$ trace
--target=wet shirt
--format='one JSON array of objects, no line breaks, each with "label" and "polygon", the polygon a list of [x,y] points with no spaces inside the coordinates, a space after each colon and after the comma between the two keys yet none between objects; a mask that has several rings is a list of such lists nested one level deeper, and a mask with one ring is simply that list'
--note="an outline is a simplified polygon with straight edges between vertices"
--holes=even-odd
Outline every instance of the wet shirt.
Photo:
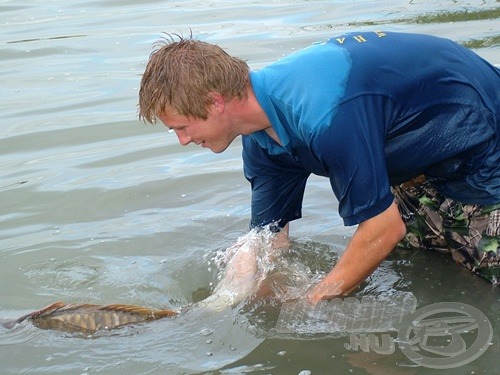
[{"label": "wet shirt", "polygon": [[328,177],[339,204],[339,212],[346,225],[358,224],[384,211],[394,201],[390,187],[423,173],[441,194],[461,202],[475,204],[492,204],[500,202],[500,101],[499,97],[500,71],[469,50],[449,40],[423,35],[377,32],[345,34],[311,46],[288,56],[258,71],[251,72],[250,78],[255,95],[281,142],[277,144],[264,130],[243,137],[243,155],[245,176],[252,184],[252,227],[277,222],[280,227],[301,216],[303,195],[307,178],[312,174]]}]

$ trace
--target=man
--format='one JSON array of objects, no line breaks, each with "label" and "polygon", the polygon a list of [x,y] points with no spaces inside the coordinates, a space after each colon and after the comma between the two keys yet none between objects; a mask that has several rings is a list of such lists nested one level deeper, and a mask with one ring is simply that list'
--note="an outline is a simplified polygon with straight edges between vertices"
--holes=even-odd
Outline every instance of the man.
[{"label": "man", "polygon": [[[271,226],[277,233],[277,240],[288,238],[289,222],[301,217],[301,207],[306,181],[311,173],[329,178],[339,204],[339,212],[346,225],[359,225],[337,264],[306,296],[312,302],[347,295],[369,276],[398,244],[450,252],[457,261],[494,283],[499,279],[500,219],[500,71],[472,52],[448,40],[424,35],[383,32],[348,33],[311,46],[288,56],[258,71],[250,72],[245,62],[227,54],[219,47],[189,38],[169,41],[152,54],[141,82],[139,117],[148,122],[159,120],[175,132],[182,146],[193,142],[218,153],[224,151],[237,136],[242,135],[244,172],[252,187],[252,227]],[[243,263],[252,257],[246,252]]]}]

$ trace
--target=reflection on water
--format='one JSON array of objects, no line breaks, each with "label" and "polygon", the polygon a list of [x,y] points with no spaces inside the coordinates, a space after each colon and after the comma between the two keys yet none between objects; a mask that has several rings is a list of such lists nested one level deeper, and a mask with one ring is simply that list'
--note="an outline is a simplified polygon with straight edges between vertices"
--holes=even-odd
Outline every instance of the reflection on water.
[{"label": "reflection on water", "polygon": [[[158,126],[145,126],[136,120],[137,88],[153,43],[165,32],[192,33],[200,39],[219,44],[230,53],[241,56],[254,70],[310,43],[345,31],[379,29],[427,33],[450,38],[473,49],[489,61],[500,63],[498,25],[498,0],[381,1],[361,0],[344,1],[260,0],[250,2],[224,1],[55,1],[46,2],[4,0],[0,5],[0,61],[2,110],[0,114],[0,145],[2,173],[0,184],[0,319],[16,317],[55,301],[136,304],[159,308],[179,308],[200,301],[213,292],[223,270],[216,257],[248,230],[249,190],[241,170],[240,141],[218,156],[194,147],[179,147],[175,138]],[[1,374],[38,373],[86,374],[271,373],[275,374],[324,373],[396,374],[433,373],[430,369],[414,368],[400,351],[386,356],[346,351],[344,338],[307,336],[287,338],[274,330],[280,311],[281,298],[245,301],[232,309],[211,313],[194,308],[182,317],[124,329],[89,341],[55,332],[37,330],[28,323],[0,333]],[[464,373],[493,373],[497,367],[499,348],[498,292],[456,265],[444,255],[401,250],[394,252],[357,292],[355,298],[411,291],[421,307],[440,301],[457,301],[475,306],[490,319],[494,329],[494,344],[477,360],[458,369]],[[285,298],[297,296],[329,270],[343,250],[354,228],[344,228],[327,181],[312,177],[304,201],[304,219],[291,224],[292,250],[270,271],[269,282],[276,295]]]}]

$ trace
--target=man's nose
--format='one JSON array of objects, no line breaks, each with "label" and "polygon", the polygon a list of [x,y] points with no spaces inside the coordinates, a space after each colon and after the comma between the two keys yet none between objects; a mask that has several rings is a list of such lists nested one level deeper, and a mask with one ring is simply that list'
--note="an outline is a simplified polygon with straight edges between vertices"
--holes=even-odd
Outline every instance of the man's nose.
[{"label": "man's nose", "polygon": [[185,131],[177,131],[175,132],[178,138],[179,142],[182,146],[185,146],[189,144],[192,140],[189,135],[187,135]]}]

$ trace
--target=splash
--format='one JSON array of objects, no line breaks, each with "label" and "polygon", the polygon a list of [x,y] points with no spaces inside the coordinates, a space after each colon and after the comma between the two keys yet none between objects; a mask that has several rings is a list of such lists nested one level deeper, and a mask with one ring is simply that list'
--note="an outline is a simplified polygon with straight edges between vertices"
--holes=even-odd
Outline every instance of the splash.
[{"label": "splash", "polygon": [[[95,333],[101,330],[111,330],[125,325],[181,315],[187,312],[199,314],[218,313],[239,306],[249,307],[251,311],[271,300],[274,307],[284,302],[303,298],[308,287],[320,277],[317,264],[311,268],[306,260],[322,260],[317,250],[322,248],[316,243],[294,244],[288,240],[284,241],[283,236],[279,236],[269,228],[261,230],[253,230],[238,238],[236,242],[223,252],[216,252],[214,260],[220,270],[219,280],[212,294],[203,300],[188,305],[177,311],[167,310],[153,310],[137,306],[121,305],[66,304],[59,302],[23,316],[19,319],[1,323],[4,327],[11,328],[25,320],[30,320],[36,327],[69,332]],[[327,245],[324,253],[331,254],[331,249]],[[326,269],[332,268],[330,262],[325,262]]]},{"label": "splash", "polygon": [[261,230],[253,229],[246,234],[238,238],[237,241],[223,252],[216,253],[213,260],[223,272],[219,276],[219,281],[212,295],[196,305],[209,307],[212,309],[219,310],[229,306],[234,306],[250,297],[258,292],[261,287],[263,282],[273,270],[275,266],[275,261],[284,249],[282,246],[276,246],[276,235],[268,227]]},{"label": "splash", "polygon": [[333,266],[336,260],[336,254],[329,246],[313,242],[301,243],[279,240],[275,232],[269,226],[260,230],[254,229],[237,239],[235,243],[223,251],[217,252],[212,259],[212,263],[221,271],[218,276],[218,283],[210,297],[196,304],[215,309],[221,309],[228,306],[234,306],[242,302],[251,304],[256,301],[272,301],[277,304],[292,300],[302,299],[310,287],[318,282]]}]

